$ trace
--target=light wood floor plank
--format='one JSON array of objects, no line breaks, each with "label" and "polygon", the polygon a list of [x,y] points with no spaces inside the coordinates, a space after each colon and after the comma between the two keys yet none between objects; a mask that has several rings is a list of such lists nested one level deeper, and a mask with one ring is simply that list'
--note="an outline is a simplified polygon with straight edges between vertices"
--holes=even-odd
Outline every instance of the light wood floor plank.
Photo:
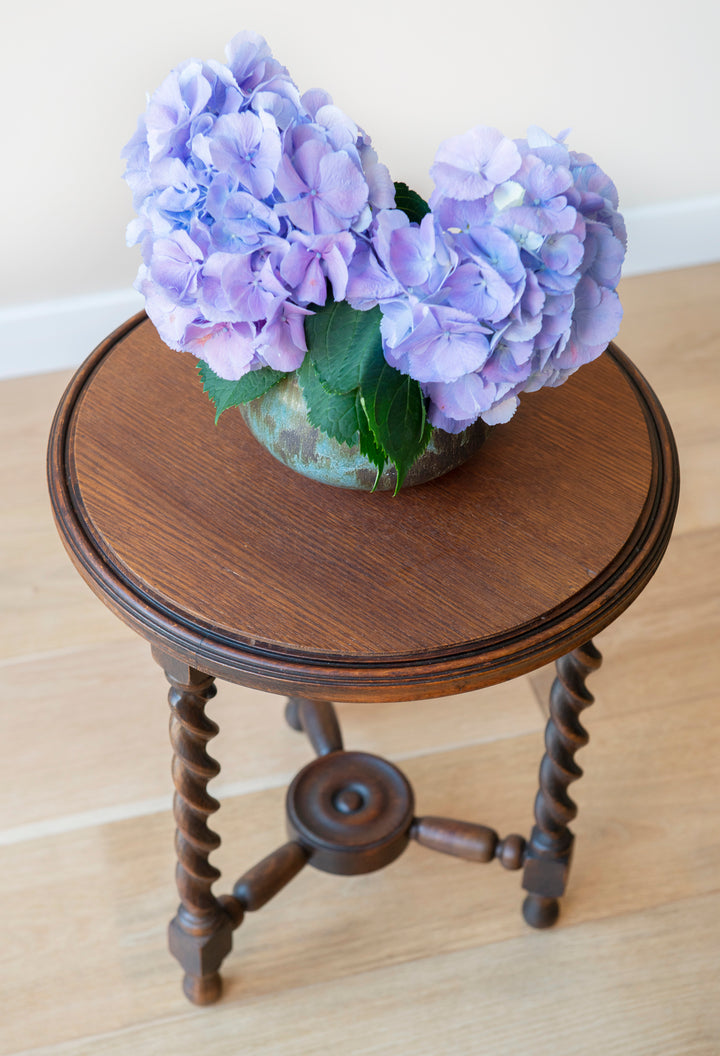
[{"label": "light wood floor plank", "polygon": [[556,1056],[565,1053],[588,1056],[716,1056],[720,1027],[720,995],[708,991],[707,981],[714,976],[720,930],[720,895],[713,894],[602,922],[591,922],[549,935],[538,934],[355,974],[350,991],[342,979],[248,1000],[241,998],[208,1011],[187,1011],[113,1032],[109,1026],[99,1034],[65,1043],[17,1050],[17,1056],[155,1056],[169,1052],[181,1056],[211,1051],[214,1056],[236,1056],[240,1051],[259,1056],[291,1056],[321,1053],[432,1056],[442,1053],[457,1056]]},{"label": "light wood floor plank", "polygon": [[67,557],[53,525],[45,477],[46,447],[55,408],[70,377],[70,371],[6,380],[0,384],[0,449],[3,453],[2,474],[2,528],[0,538],[0,612],[7,613],[0,639],[0,660],[74,647],[80,643],[125,641],[132,635],[92,594],[82,582]]},{"label": "light wood floor plank", "polygon": [[[676,522],[675,534],[685,534],[692,531],[700,531],[717,526],[720,520],[720,437],[710,441],[683,445],[680,450],[681,485],[682,489]],[[720,405],[720,390],[715,400],[713,414],[720,418],[717,410]]]},{"label": "light wood floor plank", "polygon": [[[165,951],[165,923],[175,901],[172,879],[172,823],[168,814],[159,814],[3,849],[4,907],[12,928],[0,951],[6,1014],[0,1033],[0,1053],[105,1032],[109,1021],[118,1028],[182,1011],[178,970]],[[480,868],[412,846],[392,868],[365,877],[337,878],[307,868],[276,901],[246,920],[236,935],[236,949],[226,963],[227,1002],[241,1004],[306,986],[347,979],[347,994],[354,992],[351,976],[515,938],[530,951],[541,940],[521,922],[519,875],[504,873],[496,863]],[[552,953],[554,936],[576,924],[613,918],[716,891],[720,856],[716,835],[720,828],[720,729],[707,730],[707,700],[683,709],[668,707],[623,718],[600,716],[593,728],[593,741],[580,758],[587,771],[576,792],[578,843],[571,886],[565,901],[562,928],[543,935],[544,948]],[[474,818],[502,831],[527,831],[541,746],[536,734],[411,759],[403,766],[416,789],[419,812]],[[214,858],[230,885],[235,876],[283,841],[283,789],[272,789],[227,800],[213,822],[225,841]],[[44,909],[52,898],[52,925]]]},{"label": "light wood floor plank", "polygon": [[[29,781],[0,785],[0,840],[32,836],[14,831],[20,827],[111,807],[141,809],[143,800],[170,800],[171,787],[168,728],[167,683],[143,642],[135,637],[113,646],[111,668],[106,645],[80,649],[5,667],[21,705],[14,718],[14,737],[22,746],[22,764]],[[486,690],[443,699],[442,703],[423,701],[379,706],[339,704],[347,746],[399,758],[429,751],[511,737],[543,728],[543,718],[526,678]],[[308,758],[307,741],[286,726],[283,717],[284,698],[222,683],[208,711],[222,731],[209,747],[223,769],[215,787],[219,794],[286,784]]]}]

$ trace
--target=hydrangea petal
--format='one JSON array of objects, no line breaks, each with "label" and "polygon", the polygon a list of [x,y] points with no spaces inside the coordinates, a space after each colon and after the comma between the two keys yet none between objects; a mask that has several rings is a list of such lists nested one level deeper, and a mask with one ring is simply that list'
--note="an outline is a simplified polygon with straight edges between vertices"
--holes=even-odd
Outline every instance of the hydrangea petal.
[{"label": "hydrangea petal", "polygon": [[195,292],[198,273],[203,260],[202,252],[184,230],[177,230],[170,238],[162,239],[155,243],[150,268],[150,278],[178,305]]},{"label": "hydrangea petal", "polygon": [[496,129],[484,126],[477,126],[466,133],[446,139],[438,149],[431,173],[441,194],[460,200],[472,200],[488,194],[498,184],[514,175],[522,161],[517,146]]},{"label": "hydrangea petal", "polygon": [[422,383],[433,382],[455,381],[464,374],[479,369],[487,359],[490,351],[486,333],[477,320],[468,314],[449,307],[430,307],[421,308],[419,321],[408,336],[390,350],[385,350],[386,357],[393,366]]},{"label": "hydrangea petal", "polygon": [[274,369],[288,372],[295,370],[302,364],[306,351],[303,320],[310,312],[286,301],[277,304],[259,334],[254,347],[264,364]]},{"label": "hydrangea petal", "polygon": [[500,424],[504,424],[510,420],[517,409],[519,402],[517,396],[509,396],[496,403],[487,411],[481,412],[480,416],[486,424],[492,426]]},{"label": "hydrangea petal", "polygon": [[227,380],[238,380],[249,371],[254,357],[255,328],[247,323],[222,323],[208,326],[190,326],[186,333],[185,350],[205,361],[218,376]]}]

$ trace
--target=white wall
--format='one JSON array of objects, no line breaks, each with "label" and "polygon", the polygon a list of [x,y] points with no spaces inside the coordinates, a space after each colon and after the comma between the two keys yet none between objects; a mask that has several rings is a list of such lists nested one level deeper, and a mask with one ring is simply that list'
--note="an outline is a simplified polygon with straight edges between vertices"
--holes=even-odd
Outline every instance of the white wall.
[{"label": "white wall", "polygon": [[[31,319],[69,311],[67,298],[89,298],[74,304],[99,306],[110,290],[110,313],[124,310],[139,258],[124,246],[124,228],[133,213],[118,154],[145,105],[145,93],[154,90],[171,67],[188,56],[224,59],[224,44],[242,27],[262,32],[302,89],[322,85],[369,134],[394,177],[429,192],[428,169],[439,141],[479,123],[494,124],[511,137],[523,135],[528,124],[538,123],[554,133],[571,126],[570,146],[591,153],[616,181],[630,221],[631,271],[688,264],[720,257],[720,139],[716,114],[720,91],[720,65],[717,61],[720,18],[715,0],[606,0],[601,4],[577,0],[434,0],[351,0],[284,0],[251,4],[236,0],[126,0],[114,6],[88,0],[27,0],[5,18],[2,44],[3,152],[0,170],[3,245],[0,323],[6,322],[3,356],[16,362],[20,350],[11,337]],[[33,369],[38,352],[27,347],[23,369]],[[660,227],[659,246],[644,247]],[[698,231],[690,239],[683,214]],[[633,220],[637,219],[638,243],[633,247]]]}]

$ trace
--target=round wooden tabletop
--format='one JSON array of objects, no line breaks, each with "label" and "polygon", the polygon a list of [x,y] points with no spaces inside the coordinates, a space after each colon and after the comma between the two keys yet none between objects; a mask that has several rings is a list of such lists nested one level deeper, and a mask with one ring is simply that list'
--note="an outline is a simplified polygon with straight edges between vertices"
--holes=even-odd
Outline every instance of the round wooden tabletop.
[{"label": "round wooden tabletop", "polygon": [[615,618],[640,592],[656,569],[670,536],[678,495],[678,465],[672,434],[657,398],[631,362],[614,346],[559,387],[527,395],[510,423],[494,428],[481,451],[463,466],[438,480],[392,495],[338,489],[310,481],[275,461],[250,435],[238,411],[228,410],[215,427],[213,407],[202,391],[192,357],[168,350],[142,312],[103,342],[74,377],[58,409],[49,444],[49,480],[54,513],[64,543],[83,576],[100,598],[150,642],[201,671],[262,689],[339,700],[395,700],[439,696],[495,683],[531,670],[585,642]]}]

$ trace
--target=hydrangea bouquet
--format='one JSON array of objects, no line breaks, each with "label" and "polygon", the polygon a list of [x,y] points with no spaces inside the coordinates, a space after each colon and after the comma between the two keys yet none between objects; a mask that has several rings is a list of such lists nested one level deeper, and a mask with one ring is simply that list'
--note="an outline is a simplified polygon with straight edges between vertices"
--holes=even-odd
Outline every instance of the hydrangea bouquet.
[{"label": "hydrangea bouquet", "polygon": [[227,64],[189,60],[172,71],[152,97],[124,154],[137,217],[128,228],[128,243],[141,245],[143,260],[136,283],[159,334],[171,348],[193,354],[217,413],[258,397],[291,372],[297,372],[312,424],[342,443],[356,444],[380,472],[387,461],[395,465],[398,484],[427,445],[433,429],[459,433],[480,418],[490,426],[511,419],[522,393],[557,385],[604,350],[619,328],[621,309],[616,290],[625,251],[625,231],[614,184],[589,156],[572,151],[558,138],[532,127],[525,140],[510,140],[493,128],[478,126],[441,143],[430,171],[435,185],[428,202],[390,177],[366,134],[319,89],[302,94],[261,37],[245,31],[226,48]]}]

